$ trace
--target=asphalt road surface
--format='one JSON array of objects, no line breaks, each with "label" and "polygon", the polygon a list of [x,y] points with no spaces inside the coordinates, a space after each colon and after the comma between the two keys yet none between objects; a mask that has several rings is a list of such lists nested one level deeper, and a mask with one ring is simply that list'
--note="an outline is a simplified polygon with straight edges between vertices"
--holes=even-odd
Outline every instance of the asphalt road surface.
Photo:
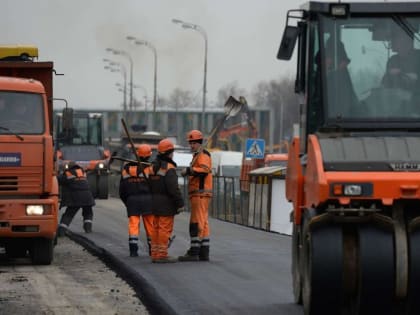
[{"label": "asphalt road surface", "polygon": [[[93,233],[85,234],[82,229],[81,213],[77,214],[71,225],[69,236],[100,256],[134,287],[151,314],[198,314],[202,315],[209,314],[264,314],[297,315],[303,314],[302,308],[293,303],[290,267],[291,259],[290,236],[267,232],[210,218],[211,235],[210,254],[211,262],[180,262],[173,264],[152,264],[148,256],[143,225],[141,229],[140,257],[129,257],[126,212],[122,202],[114,197],[107,200],[97,200],[97,204],[94,208]],[[183,255],[189,246],[188,226],[189,212],[176,216],[174,231],[176,236],[169,253],[174,256]]]}]

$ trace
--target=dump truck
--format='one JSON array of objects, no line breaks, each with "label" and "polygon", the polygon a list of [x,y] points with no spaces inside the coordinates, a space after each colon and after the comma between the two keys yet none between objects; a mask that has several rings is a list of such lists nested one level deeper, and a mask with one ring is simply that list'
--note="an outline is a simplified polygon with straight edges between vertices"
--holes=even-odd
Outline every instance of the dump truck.
[{"label": "dump truck", "polygon": [[[303,303],[304,314],[420,314],[420,99],[419,95],[420,63],[420,2],[339,2],[308,2],[298,9],[288,11],[286,25],[276,58],[289,61],[296,50],[296,72],[295,91],[300,97],[300,127],[289,148],[286,182],[286,196],[293,206],[290,217],[293,223],[292,248],[292,265],[293,291],[296,303]],[[404,40],[402,47],[397,40]]]},{"label": "dump truck", "polygon": [[53,259],[53,252],[58,220],[58,193],[59,189],[54,166],[54,155],[52,131],[53,117],[52,99],[53,95],[53,62],[9,61],[0,61],[0,247],[4,248],[8,256],[12,258],[23,257],[29,255],[33,264],[50,264]]},{"label": "dump truck", "polygon": [[108,183],[109,167],[110,151],[104,147],[104,137],[103,133],[104,127],[102,113],[76,111],[71,108],[66,106],[61,113],[56,113],[55,118],[55,143],[56,159],[58,166],[58,171],[62,172],[67,169],[69,163],[73,161],[79,165],[85,170],[89,184],[90,189],[94,197],[98,199],[108,199]]}]

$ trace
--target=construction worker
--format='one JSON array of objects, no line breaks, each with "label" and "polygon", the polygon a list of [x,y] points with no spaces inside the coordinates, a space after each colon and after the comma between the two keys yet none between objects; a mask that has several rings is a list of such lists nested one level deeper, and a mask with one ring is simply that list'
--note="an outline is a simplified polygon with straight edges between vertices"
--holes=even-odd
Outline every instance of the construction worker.
[{"label": "construction worker", "polygon": [[62,197],[60,207],[67,206],[65,211],[61,218],[58,229],[58,236],[64,236],[65,232],[68,228],[78,210],[82,207],[83,224],[83,228],[86,233],[92,233],[92,228],[93,212],[92,208],[95,204],[94,198],[89,186],[85,171],[79,165],[72,161],[68,165],[65,171],[57,177],[62,189]]},{"label": "construction worker", "polygon": [[150,181],[152,193],[154,222],[153,226],[151,252],[152,263],[173,263],[179,260],[175,257],[168,256],[168,249],[173,228],[174,220],[174,216],[184,210],[184,202],[178,184],[178,177],[176,171],[176,164],[173,160],[174,144],[168,139],[162,139],[158,145],[158,154],[156,158],[153,162],[150,168]]},{"label": "construction worker", "polygon": [[190,239],[190,247],[184,256],[178,257],[179,261],[209,261],[210,233],[210,229],[208,219],[208,209],[212,194],[212,162],[210,153],[203,148],[203,134],[198,130],[191,130],[187,136],[187,140],[193,153],[193,158],[190,166],[182,170],[181,175],[189,177],[188,189],[191,211],[189,227]]},{"label": "construction worker", "polygon": [[152,150],[149,144],[142,144],[138,147],[137,152],[140,162],[145,164],[141,164],[134,162],[130,162],[124,165],[121,175],[119,190],[119,195],[121,199],[126,207],[128,218],[129,247],[130,257],[134,257],[138,256],[138,244],[140,229],[140,218],[142,217],[143,224],[146,234],[149,251],[150,256],[151,237],[153,226],[152,203],[152,198],[150,190],[150,186],[148,180],[149,167],[147,165],[152,154]]}]

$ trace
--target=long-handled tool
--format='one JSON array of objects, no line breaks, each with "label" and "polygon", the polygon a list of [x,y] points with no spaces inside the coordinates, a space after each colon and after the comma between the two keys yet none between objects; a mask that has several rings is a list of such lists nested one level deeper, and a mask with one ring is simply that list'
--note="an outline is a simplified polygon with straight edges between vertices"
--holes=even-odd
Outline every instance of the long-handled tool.
[{"label": "long-handled tool", "polygon": [[126,162],[135,163],[141,163],[143,165],[148,165],[148,166],[152,164],[153,163],[147,162],[142,162],[144,161],[138,162],[138,161],[126,158],[115,155],[112,155],[110,159],[110,161],[109,163],[111,164],[113,160],[118,160]]},{"label": "long-handled tool", "polygon": [[201,146],[197,153],[191,162],[190,165],[191,166],[193,165],[198,157],[199,153],[201,153],[206,147],[209,141],[220,128],[226,120],[237,115],[246,105],[247,107],[247,103],[245,98],[241,96],[238,100],[233,97],[234,96],[229,96],[224,106],[224,117],[214,126],[206,140]]},{"label": "long-handled tool", "polygon": [[148,178],[145,173],[143,164],[140,158],[137,153],[135,146],[130,135],[124,119],[122,117],[121,121],[125,132],[129,141],[134,155],[135,155],[137,162],[144,177],[149,185],[150,185]]}]

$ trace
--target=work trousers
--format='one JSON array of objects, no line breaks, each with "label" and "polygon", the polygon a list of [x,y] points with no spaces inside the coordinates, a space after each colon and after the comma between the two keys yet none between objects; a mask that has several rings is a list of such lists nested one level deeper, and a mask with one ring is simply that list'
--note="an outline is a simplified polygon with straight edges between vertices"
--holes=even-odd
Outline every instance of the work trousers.
[{"label": "work trousers", "polygon": [[168,256],[168,241],[170,238],[173,231],[174,220],[174,216],[160,216],[154,215],[151,248],[151,256],[152,260],[165,258]]},{"label": "work trousers", "polygon": [[205,249],[206,254],[204,255],[208,255],[209,246],[210,238],[210,228],[208,220],[208,209],[211,198],[210,196],[196,196],[194,195],[190,197],[191,212],[190,219],[190,236],[191,240],[190,249],[190,254],[197,255]]},{"label": "work trousers", "polygon": [[[74,217],[80,208],[81,207],[69,207],[71,206],[67,207],[64,213],[61,218],[60,222],[60,226],[62,226],[68,228],[70,225]],[[83,221],[92,223],[93,217],[93,213],[92,206],[84,206],[83,205],[82,210]]]},{"label": "work trousers", "polygon": [[149,248],[151,247],[151,236],[153,232],[153,217],[155,217],[151,214],[141,216],[139,215],[129,216],[128,221],[129,244],[133,244],[137,245],[139,239],[140,231],[140,220],[142,217],[143,224],[145,231],[147,239],[147,243]]},{"label": "work trousers", "polygon": [[144,215],[140,216],[140,215],[129,216],[128,221],[128,228],[129,236],[137,236],[137,238],[140,234],[140,220],[142,217],[143,224],[146,234],[148,238],[151,236],[153,228],[153,216],[154,215],[150,214],[148,215]]}]

